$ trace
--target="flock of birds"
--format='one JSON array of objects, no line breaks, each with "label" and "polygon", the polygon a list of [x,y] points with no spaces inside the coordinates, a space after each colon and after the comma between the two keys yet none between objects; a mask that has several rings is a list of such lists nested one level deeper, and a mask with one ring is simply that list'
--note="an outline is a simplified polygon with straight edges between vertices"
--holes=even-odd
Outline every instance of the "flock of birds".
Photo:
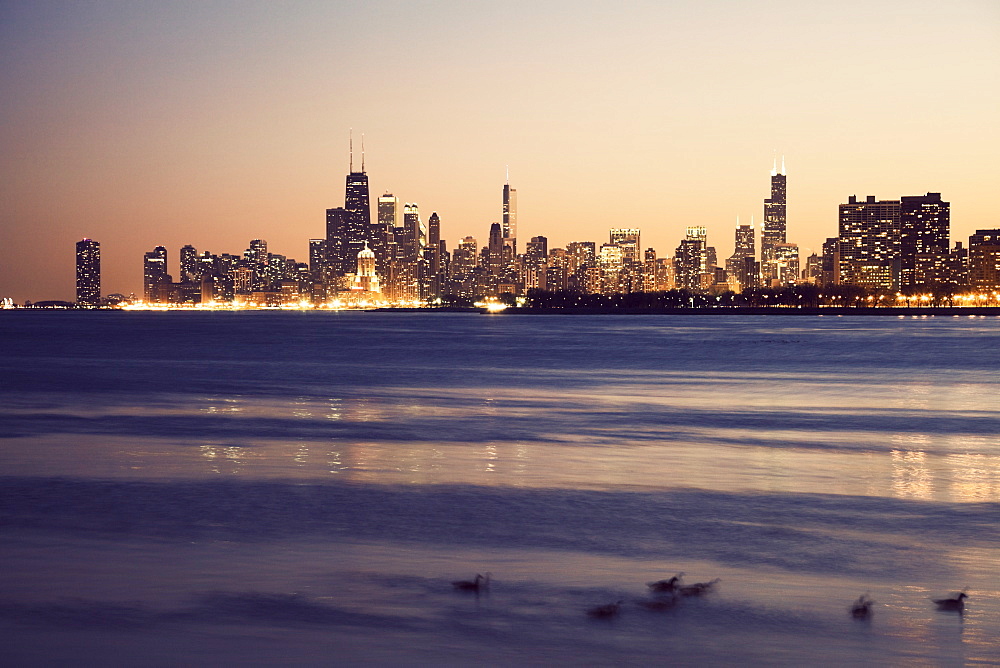
[{"label": "flock of birds", "polygon": [[[646,583],[653,597],[635,601],[639,606],[656,611],[669,609],[675,606],[681,598],[702,596],[712,591],[719,578],[709,581],[682,585],[683,571],[669,578]],[[485,576],[477,573],[473,579],[453,581],[452,585],[456,590],[479,593],[489,590],[491,573],[487,572]],[[964,600],[969,596],[963,591],[953,593],[949,598],[932,599],[938,610],[964,613]],[[865,620],[871,617],[875,602],[867,593],[860,596],[849,608],[851,616],[856,619]],[[592,607],[586,610],[587,616],[594,618],[611,618],[619,615],[625,600],[618,601]]]}]

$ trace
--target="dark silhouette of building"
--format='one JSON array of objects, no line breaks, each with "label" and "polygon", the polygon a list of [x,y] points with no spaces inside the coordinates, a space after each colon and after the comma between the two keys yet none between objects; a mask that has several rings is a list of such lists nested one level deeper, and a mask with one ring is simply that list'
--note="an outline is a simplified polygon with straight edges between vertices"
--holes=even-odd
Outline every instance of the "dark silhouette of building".
[{"label": "dark silhouette of building", "polygon": [[100,304],[101,278],[100,243],[90,239],[84,239],[76,243],[76,302],[78,306],[95,307]]}]

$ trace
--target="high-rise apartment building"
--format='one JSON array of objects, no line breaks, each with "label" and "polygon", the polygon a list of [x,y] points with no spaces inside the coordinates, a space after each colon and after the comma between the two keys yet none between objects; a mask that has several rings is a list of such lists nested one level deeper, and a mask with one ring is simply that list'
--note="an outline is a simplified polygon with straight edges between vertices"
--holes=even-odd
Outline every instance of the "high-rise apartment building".
[{"label": "high-rise apartment building", "polygon": [[76,302],[78,306],[95,307],[100,304],[101,278],[100,243],[90,239],[84,239],[76,243]]},{"label": "high-rise apartment building", "polygon": [[839,282],[877,290],[896,290],[899,283],[899,240],[900,200],[876,201],[875,196],[869,196],[861,203],[852,195],[847,202],[839,206]]},{"label": "high-rise apartment building", "polygon": [[950,241],[950,203],[941,200],[941,193],[928,193],[923,196],[904,196],[900,198],[899,227],[900,287],[904,289],[938,282],[944,276],[933,267],[946,267]]},{"label": "high-rise apartment building", "polygon": [[995,291],[1000,290],[1000,229],[977,230],[975,234],[970,236],[968,253],[969,275],[969,286],[977,290],[984,290]]},{"label": "high-rise apartment building", "polygon": [[762,279],[765,285],[769,285],[772,281],[778,278],[778,268],[775,262],[775,249],[778,244],[786,243],[786,179],[784,158],[779,172],[776,161],[771,171],[770,188],[770,197],[764,200],[764,218],[761,236],[761,267]]}]

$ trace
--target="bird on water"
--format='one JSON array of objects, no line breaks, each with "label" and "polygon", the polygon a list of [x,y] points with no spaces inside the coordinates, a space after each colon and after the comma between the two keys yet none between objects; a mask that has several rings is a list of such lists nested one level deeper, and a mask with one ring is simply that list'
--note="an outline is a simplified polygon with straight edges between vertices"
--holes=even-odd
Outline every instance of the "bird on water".
[{"label": "bird on water", "polygon": [[953,593],[951,597],[933,600],[939,610],[951,611],[955,611],[960,613],[964,611],[964,599],[968,598],[967,594],[964,592],[959,592]]},{"label": "bird on water", "polygon": [[680,572],[670,578],[647,583],[647,586],[651,591],[659,593],[671,593],[676,591],[680,585],[680,581],[684,574],[683,572]]},{"label": "bird on water", "polygon": [[860,596],[850,607],[850,613],[853,618],[858,619],[868,619],[871,614],[874,602],[867,593]]},{"label": "bird on water", "polygon": [[491,573],[487,572],[485,576],[481,574],[477,573],[474,579],[470,580],[461,580],[452,582],[453,587],[457,590],[479,592],[489,589]]}]

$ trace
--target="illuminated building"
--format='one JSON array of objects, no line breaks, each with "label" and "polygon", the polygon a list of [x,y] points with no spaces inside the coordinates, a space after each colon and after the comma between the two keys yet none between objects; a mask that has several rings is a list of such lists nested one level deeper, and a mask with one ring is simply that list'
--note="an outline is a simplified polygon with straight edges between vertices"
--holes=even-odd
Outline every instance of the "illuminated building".
[{"label": "illuminated building", "polygon": [[968,253],[969,271],[969,285],[978,290],[1000,290],[1000,229],[985,230],[977,230],[975,234],[970,236]]},{"label": "illuminated building", "polygon": [[144,300],[148,303],[154,303],[160,301],[159,292],[159,285],[172,282],[172,278],[167,271],[167,249],[162,246],[157,246],[154,250],[144,254],[143,270],[144,284]]},{"label": "illuminated building", "polygon": [[388,271],[388,265],[396,256],[394,233],[397,227],[401,224],[399,199],[387,191],[378,199],[377,206],[377,220],[376,229],[373,235],[374,244],[372,248],[376,255],[376,269],[384,278]]},{"label": "illuminated building", "polygon": [[376,271],[376,258],[374,253],[367,246],[357,255],[357,266],[352,290],[369,293],[381,293],[379,278]]},{"label": "illuminated building", "polygon": [[761,268],[762,278],[765,285],[770,285],[773,280],[779,279],[779,270],[776,264],[775,249],[778,244],[786,243],[786,180],[784,158],[779,172],[776,161],[771,171],[770,197],[764,200],[764,219],[761,237]]},{"label": "illuminated building", "polygon": [[726,261],[725,268],[731,288],[735,293],[747,288],[754,287],[758,284],[758,273],[754,270],[758,266],[755,260],[756,253],[755,246],[755,234],[752,216],[750,225],[741,225],[737,215],[735,235],[734,253]]},{"label": "illuminated building", "polygon": [[860,202],[852,194],[848,202],[839,206],[839,282],[876,290],[894,290],[898,287],[899,267],[899,236],[900,200],[876,201],[875,196],[868,196],[864,202]]},{"label": "illuminated building", "polygon": [[714,283],[715,278],[714,271],[708,272],[707,231],[704,226],[688,226],[686,238],[682,240],[675,251],[674,264],[674,278],[676,288],[694,291],[699,291]]},{"label": "illuminated building", "polygon": [[503,187],[502,206],[502,222],[503,268],[506,273],[512,269],[517,253],[517,246],[516,242],[517,232],[517,191],[509,186],[509,176]]},{"label": "illuminated building", "polygon": [[923,196],[903,196],[900,200],[900,221],[899,244],[900,266],[900,288],[905,288],[938,283],[946,270],[949,245],[950,225],[950,203],[942,201],[940,193],[928,193]]},{"label": "illuminated building", "polygon": [[800,262],[798,246],[792,243],[778,243],[773,246],[773,261],[774,275],[771,282],[783,286],[793,285],[798,281],[800,274]]},{"label": "illuminated building", "polygon": [[90,239],[84,239],[76,243],[76,302],[78,306],[95,307],[100,304],[101,276],[100,243]]},{"label": "illuminated building", "polygon": [[627,264],[640,262],[640,229],[626,229],[614,228],[610,230],[610,243],[618,245],[622,249],[623,257],[623,261]]}]

